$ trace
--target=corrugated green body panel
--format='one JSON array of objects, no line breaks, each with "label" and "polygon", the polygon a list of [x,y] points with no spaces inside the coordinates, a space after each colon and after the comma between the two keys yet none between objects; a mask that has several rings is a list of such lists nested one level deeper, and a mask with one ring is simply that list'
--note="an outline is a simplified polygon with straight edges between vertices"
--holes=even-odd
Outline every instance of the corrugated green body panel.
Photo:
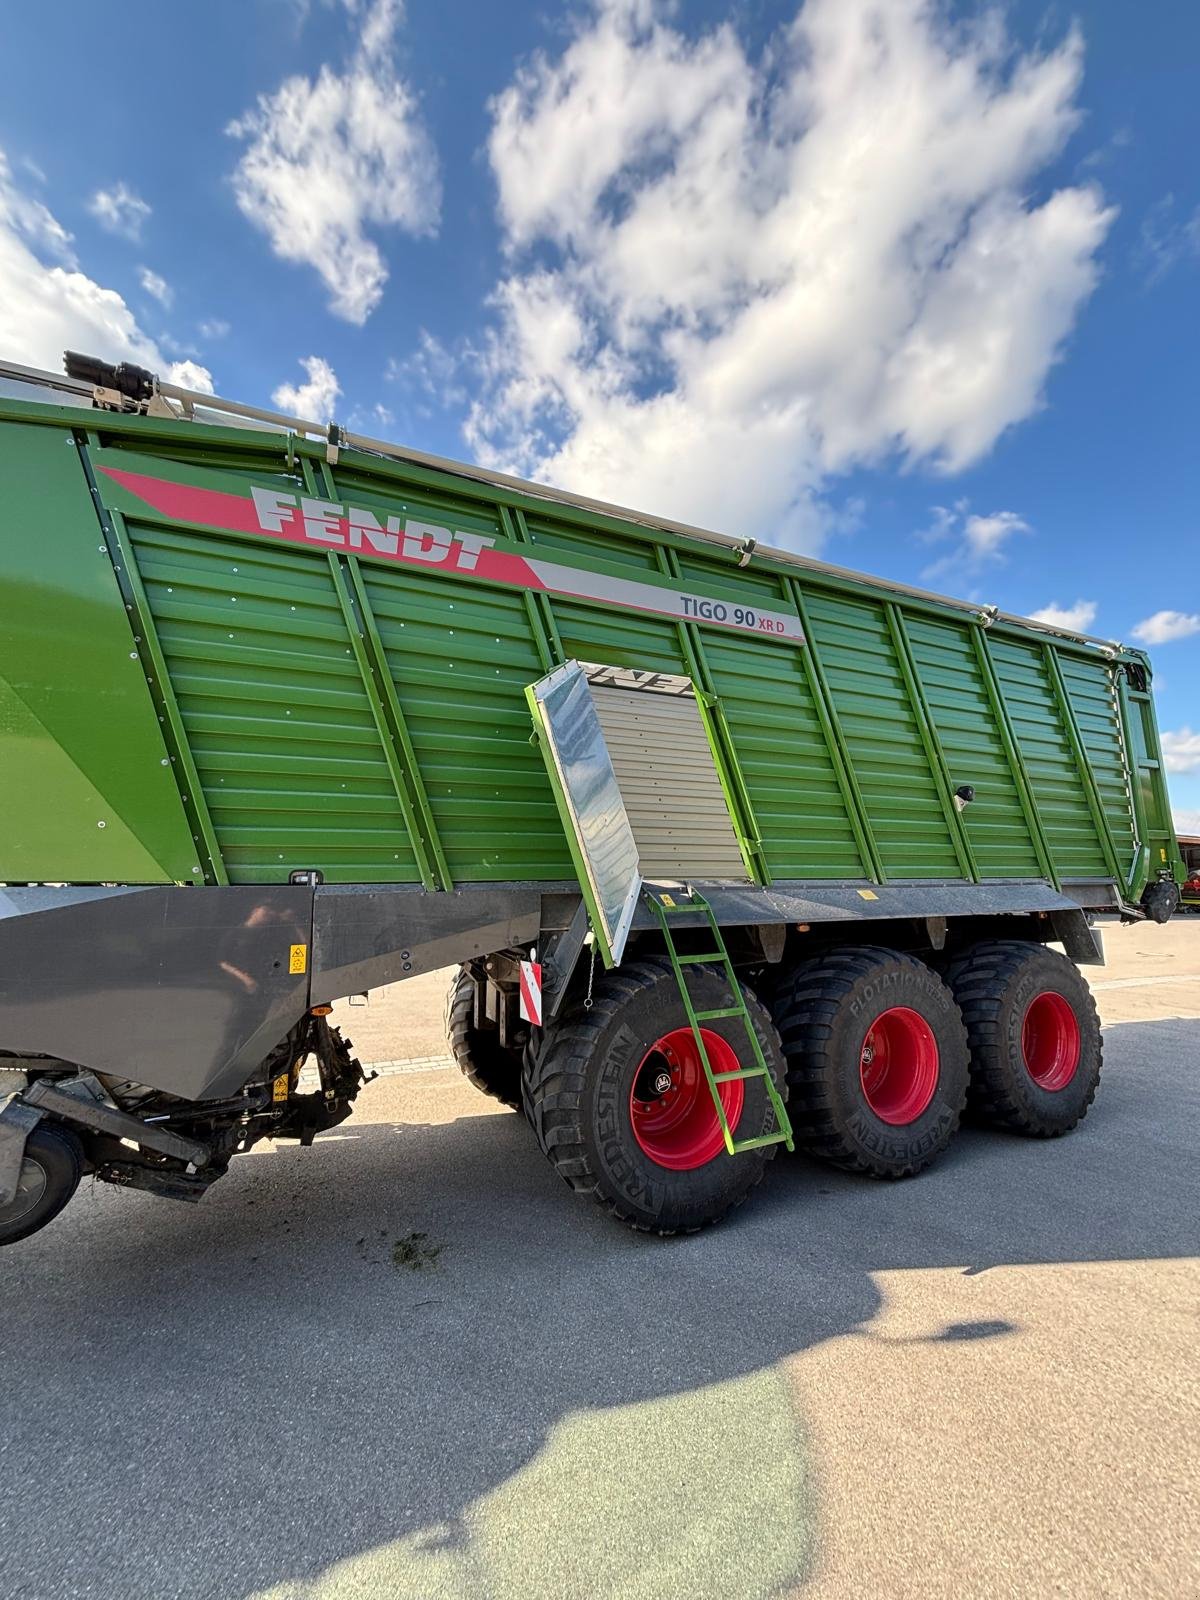
[{"label": "corrugated green body panel", "polygon": [[890,879],[959,878],[962,874],[930,765],[919,736],[916,717],[881,605],[814,593],[807,603],[813,629],[812,647],[819,653],[886,874]]},{"label": "corrugated green body panel", "polygon": [[908,623],[914,658],[930,707],[938,738],[946,759],[952,790],[967,784],[975,789],[977,798],[963,813],[963,821],[982,879],[1040,876],[1039,861],[1022,808],[1016,777],[1005,752],[997,713],[988,696],[984,672],[972,643],[969,625],[918,617]]},{"label": "corrugated green body panel", "polygon": [[[67,422],[19,427],[0,411],[0,463],[28,449],[23,526],[36,514],[45,546],[5,544],[5,575],[38,618],[3,659],[0,714],[6,760],[31,778],[25,837],[44,818],[37,872],[20,873],[11,839],[0,876],[141,882],[189,876],[198,855],[209,881],[281,882],[295,869],[320,869],[332,881],[454,884],[571,878],[572,857],[531,728],[524,689],[566,658],[692,677],[728,769],[737,829],[764,880],[1114,880],[1136,895],[1145,860],[1170,849],[1152,710],[1099,650],[976,617],[877,585],[774,564],[764,551],[747,567],[686,537],[564,508],[441,473],[347,453],[330,465],[316,446],[272,436],[84,414],[102,430],[85,452],[111,520],[113,557],[99,551],[104,536]],[[477,569],[395,550],[411,522],[482,542],[497,559]],[[296,508],[302,497],[328,504],[328,536],[264,523],[251,488]],[[125,831],[78,844],[76,824],[114,784],[129,800]],[[677,603],[680,593],[759,619],[738,630]],[[968,784],[977,797],[960,813],[953,794]],[[368,519],[351,539],[347,505]],[[70,641],[82,631],[90,641],[77,659]]]},{"label": "corrugated green body panel", "polygon": [[133,546],[226,868],[232,882],[285,881],[290,870],[318,864],[330,881],[413,882],[420,877],[326,560],[314,553],[191,535],[182,542],[174,532],[130,523]]},{"label": "corrugated green body panel", "polygon": [[[860,877],[863,869],[800,655],[766,642],[721,636],[706,641],[705,648],[717,695],[723,705],[762,837],[771,876],[786,879],[840,879]],[[763,684],[770,684],[770,693],[764,697]]]},{"label": "corrugated green body panel", "polygon": [[1063,655],[1060,667],[1079,732],[1116,848],[1122,861],[1127,860],[1134,845],[1136,832],[1131,803],[1128,760],[1123,746],[1119,701],[1113,666]]},{"label": "corrugated green body panel", "polygon": [[3,575],[3,623],[0,627],[0,881],[145,882],[191,881],[200,858],[186,822],[135,640],[74,439],[67,431],[10,423],[0,428],[0,569]]},{"label": "corrugated green body panel", "polygon": [[[770,876],[782,879],[841,879],[861,877],[864,869],[840,791],[836,769],[813,696],[807,663],[799,650],[783,650],[775,643],[713,631],[705,635],[703,647],[714,691],[723,706],[763,842]],[[786,580],[771,574],[735,569],[712,559],[684,556],[679,563],[681,576],[724,600],[780,609],[790,604]]]},{"label": "corrugated green body panel", "polygon": [[989,642],[997,673],[1054,862],[1063,879],[1109,876],[1105,853],[1088,805],[1084,780],[1072,753],[1069,735],[1054,692],[1042,647],[995,637]]},{"label": "corrugated green body panel", "polygon": [[530,721],[523,689],[543,674],[522,596],[489,587],[464,596],[451,579],[386,571],[364,564],[364,580],[450,871],[455,882],[570,878],[572,866],[540,757],[530,741]]}]

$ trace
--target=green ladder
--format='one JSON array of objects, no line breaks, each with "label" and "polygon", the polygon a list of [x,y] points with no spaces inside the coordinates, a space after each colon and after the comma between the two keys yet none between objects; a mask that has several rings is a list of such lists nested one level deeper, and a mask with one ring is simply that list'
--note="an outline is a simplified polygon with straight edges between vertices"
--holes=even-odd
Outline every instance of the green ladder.
[{"label": "green ladder", "polygon": [[[646,890],[646,897],[658,916],[666,947],[723,1134],[726,1151],[730,1155],[782,1142],[790,1152],[795,1147],[790,1121],[763,1054],[716,918],[709,903],[693,889],[682,890],[683,903],[677,903],[670,893]],[[723,1082],[761,1077],[765,1082],[775,1117],[775,1132],[735,1141],[728,1123],[718,1086]],[[725,1018],[740,1018],[756,1065],[720,1073],[713,1071],[700,1024]],[[686,983],[685,967],[703,964],[721,964],[736,1003],[728,1007],[696,1011]],[[671,918],[698,911],[705,917],[714,944],[711,951],[679,955],[671,931]]]}]

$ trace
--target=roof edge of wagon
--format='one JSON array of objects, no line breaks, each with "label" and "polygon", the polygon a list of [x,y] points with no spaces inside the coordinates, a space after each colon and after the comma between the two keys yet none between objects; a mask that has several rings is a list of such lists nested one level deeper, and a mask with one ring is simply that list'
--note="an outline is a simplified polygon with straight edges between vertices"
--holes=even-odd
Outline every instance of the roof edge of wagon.
[{"label": "roof edge of wagon", "polygon": [[857,583],[867,581],[917,599],[956,609],[997,622],[1014,624],[1051,636],[1124,654],[1142,655],[1142,651],[1114,639],[1060,627],[1017,613],[1008,613],[999,608],[809,557],[752,536],[739,538],[714,530],[558,488],[438,455],[339,429],[339,437],[343,447],[381,455],[455,476],[500,487],[537,499],[603,515],[653,531],[664,531],[710,543],[736,554],[746,554]]},{"label": "roof edge of wagon", "polygon": [[[819,574],[852,584],[872,583],[905,596],[965,613],[989,623],[1007,624],[1110,653],[1146,660],[1145,653],[1120,641],[1050,624],[1035,618],[805,556],[751,536],[741,538],[615,503],[358,433],[332,421],[328,424],[182,387],[145,372],[155,395],[182,408],[177,414],[165,407],[155,420],[188,423],[225,414],[225,426],[253,431],[264,428],[305,434],[342,450],[352,450],[518,493],[526,497],[603,516],[649,531],[660,531],[708,543],[740,556],[747,564],[751,557]],[[85,380],[0,360],[0,374],[90,399],[99,391]],[[0,392],[0,412],[6,405]]]}]

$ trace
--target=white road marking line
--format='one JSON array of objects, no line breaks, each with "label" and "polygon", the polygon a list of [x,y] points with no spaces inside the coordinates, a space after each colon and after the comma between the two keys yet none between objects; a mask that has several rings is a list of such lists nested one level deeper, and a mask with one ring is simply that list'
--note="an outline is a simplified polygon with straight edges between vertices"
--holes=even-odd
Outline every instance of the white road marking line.
[{"label": "white road marking line", "polygon": [[1103,991],[1128,988],[1191,983],[1200,983],[1200,973],[1139,977],[1100,981],[1089,984],[1093,991]]}]

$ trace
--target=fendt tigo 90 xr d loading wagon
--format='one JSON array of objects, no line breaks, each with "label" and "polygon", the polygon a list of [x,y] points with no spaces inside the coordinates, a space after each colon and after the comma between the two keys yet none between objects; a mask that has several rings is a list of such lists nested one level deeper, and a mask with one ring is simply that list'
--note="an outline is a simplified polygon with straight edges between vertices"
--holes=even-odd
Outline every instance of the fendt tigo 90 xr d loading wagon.
[{"label": "fendt tigo 90 xr d loading wagon", "polygon": [[713,1222],[751,1191],[782,1144],[882,1178],[915,1174],[947,1145],[966,1106],[996,1125],[1035,1137],[1063,1134],[1083,1117],[1097,1089],[1102,1039],[1079,965],[1102,961],[1096,920],[1170,917],[1184,876],[1167,802],[1146,657],[1138,651],[375,441],[177,388],[139,369],[68,355],[66,376],[0,366],[0,883],[0,1242],[28,1236],[64,1207],[83,1174],[165,1196],[196,1199],[262,1137],[310,1140],[346,1118],[365,1075],[327,1016],[336,999],[456,964],[447,1017],[452,1051],[474,1085],[523,1112],[560,1176],[634,1227],[668,1234]]}]

